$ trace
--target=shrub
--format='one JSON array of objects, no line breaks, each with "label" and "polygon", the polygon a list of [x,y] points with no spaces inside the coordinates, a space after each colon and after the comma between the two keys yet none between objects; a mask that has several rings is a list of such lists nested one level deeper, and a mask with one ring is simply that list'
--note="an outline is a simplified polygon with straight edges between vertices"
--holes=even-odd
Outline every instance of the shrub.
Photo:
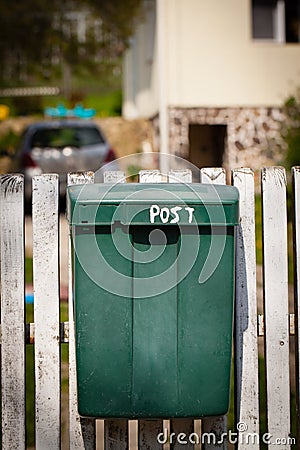
[{"label": "shrub", "polygon": [[283,108],[283,112],[286,118],[286,119],[282,125],[282,129],[281,133],[284,140],[287,146],[287,150],[285,160],[285,164],[288,169],[293,166],[300,165],[300,89],[296,96],[292,96],[286,100]]}]

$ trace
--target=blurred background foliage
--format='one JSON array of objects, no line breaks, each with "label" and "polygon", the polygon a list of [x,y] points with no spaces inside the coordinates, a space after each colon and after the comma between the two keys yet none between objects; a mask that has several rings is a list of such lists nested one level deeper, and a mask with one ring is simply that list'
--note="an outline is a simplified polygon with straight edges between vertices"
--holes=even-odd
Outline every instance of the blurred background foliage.
[{"label": "blurred background foliage", "polygon": [[[121,64],[123,52],[127,48],[136,23],[143,18],[142,0],[67,0],[66,2],[41,0],[26,0],[26,2],[12,2],[8,0],[0,0],[0,88],[24,86],[58,86],[63,97],[72,103],[72,98],[80,93],[80,102],[87,95],[101,91],[121,91]],[[25,99],[13,101],[12,109],[22,114],[23,110],[37,112],[43,108],[36,97],[28,106]]]},{"label": "blurred background foliage", "polygon": [[300,87],[294,95],[290,96],[285,102],[283,106],[283,112],[286,120],[282,122],[281,133],[283,139],[286,145],[285,162],[285,166],[289,169],[293,166],[300,165]]}]

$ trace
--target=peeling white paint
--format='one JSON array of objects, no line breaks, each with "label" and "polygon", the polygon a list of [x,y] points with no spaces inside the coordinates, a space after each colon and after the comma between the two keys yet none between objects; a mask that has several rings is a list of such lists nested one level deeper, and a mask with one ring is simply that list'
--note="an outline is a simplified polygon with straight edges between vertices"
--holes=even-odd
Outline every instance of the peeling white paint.
[{"label": "peeling white paint", "polygon": [[[262,172],[263,234],[264,282],[265,353],[266,363],[267,398],[268,406],[267,412],[268,420],[268,432],[272,434],[274,440],[283,436],[289,436],[290,430],[290,399],[289,356],[289,321],[288,298],[287,234],[286,197],[286,189],[285,182],[286,178],[284,169],[279,167],[267,167]],[[281,449],[289,449],[291,445],[281,445]]]},{"label": "peeling white paint", "polygon": [[[217,438],[217,441],[220,441],[222,443],[216,445],[210,444],[206,444],[204,447],[205,450],[209,450],[217,448],[221,449],[226,450],[228,446],[226,440],[223,439],[223,442],[221,439],[222,434],[227,432],[227,416],[220,416],[213,418],[206,418],[202,420],[202,432],[210,433],[214,433]],[[226,174],[225,169],[221,168],[202,168],[201,171],[201,182],[203,183],[222,184],[226,184]]]},{"label": "peeling white paint", "polygon": [[35,414],[36,425],[35,429],[37,450],[45,448],[52,450],[59,450],[60,446],[60,341],[59,306],[59,278],[58,217],[59,177],[55,174],[37,176],[33,178],[33,203],[32,210],[33,232],[33,253],[34,297],[35,341],[35,393],[36,397]]},{"label": "peeling white paint", "polygon": [[1,410],[2,416],[2,449],[25,449],[25,351],[24,340],[25,336],[24,283],[24,212],[23,197],[24,183],[22,175],[0,175],[0,231],[1,243],[0,247],[1,299],[1,332],[2,336],[1,347],[1,370],[2,406]]},{"label": "peeling white paint", "polygon": [[[259,400],[258,367],[257,322],[256,281],[255,223],[254,192],[254,174],[251,169],[243,168],[232,171],[233,185],[238,188],[240,197],[240,224],[237,230],[236,245],[236,316],[235,341],[236,383],[235,387],[237,403],[236,408],[237,415],[236,422],[247,423],[247,433],[259,433]],[[247,450],[249,446],[246,442],[238,444],[238,450]],[[259,450],[259,442],[251,443],[251,450]]]}]

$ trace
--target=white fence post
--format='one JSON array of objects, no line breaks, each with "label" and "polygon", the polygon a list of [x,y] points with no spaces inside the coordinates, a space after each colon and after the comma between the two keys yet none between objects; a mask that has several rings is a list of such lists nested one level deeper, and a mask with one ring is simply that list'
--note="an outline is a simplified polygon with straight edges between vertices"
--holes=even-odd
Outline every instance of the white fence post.
[{"label": "white fence post", "polygon": [[[237,429],[242,426],[245,432],[259,435],[259,395],[258,372],[257,313],[256,288],[256,263],[255,240],[255,218],[254,175],[252,170],[245,168],[232,171],[233,185],[238,188],[240,196],[239,202],[240,216],[240,224],[237,230],[236,245],[236,302],[235,325],[235,376],[236,406],[235,404]],[[245,450],[249,449],[249,443],[242,441],[238,443],[238,450]],[[251,450],[259,449],[259,439],[251,443]]]},{"label": "white fence post", "polygon": [[[207,443],[204,444],[204,450],[210,450],[218,448],[225,450],[227,449],[227,443],[226,439],[222,439],[222,434],[227,432],[227,416],[221,416],[213,418],[206,418],[202,420],[202,433],[213,433],[216,438],[217,443],[213,444]],[[201,171],[201,183],[226,184],[226,174],[225,169],[221,168],[202,168]]]},{"label": "white fence post", "polygon": [[[77,406],[77,393],[76,370],[75,341],[74,319],[73,302],[72,269],[72,250],[71,235],[69,232],[69,293],[68,297],[69,311],[69,413],[70,421],[69,425],[70,441],[70,450],[78,449],[79,450],[94,450],[96,445],[95,432],[95,420],[93,419],[79,418]],[[94,183],[94,172],[86,172],[84,173],[78,173],[68,174],[67,184],[70,185],[77,184]]]},{"label": "white fence post", "polygon": [[0,234],[1,242],[0,246],[1,298],[1,374],[2,406],[1,410],[2,422],[2,450],[16,449],[21,450],[26,448],[25,433],[25,321],[24,298],[24,208],[23,199],[24,183],[22,175],[0,175]]},{"label": "white fence post", "polygon": [[[162,450],[162,445],[157,440],[157,436],[162,430],[163,426],[163,422],[160,418],[159,420],[138,420],[138,450],[147,450],[149,449],[154,450]],[[162,176],[159,170],[144,170],[139,172],[139,183],[157,183],[162,182]]]},{"label": "white fence post", "polygon": [[32,209],[33,247],[34,305],[35,335],[35,389],[36,395],[35,413],[36,449],[59,450],[60,446],[60,340],[59,317],[59,253],[58,238],[59,234],[58,207],[59,188],[58,181],[58,175],[54,174],[35,176],[33,180]]},{"label": "white fence post", "polygon": [[[194,420],[190,419],[172,419],[170,422],[170,433],[174,433],[177,437],[180,433],[184,433],[187,437],[191,435],[194,431]],[[169,171],[168,176],[168,183],[192,183],[192,174],[191,170],[187,169],[183,170],[177,169],[179,170],[173,170]],[[182,446],[176,439],[175,442],[170,444],[171,450],[179,450]],[[185,450],[191,450],[195,447],[188,439],[187,442],[184,446]]]},{"label": "white fence post", "polygon": [[[287,235],[286,186],[285,169],[278,167],[270,167],[262,169],[262,194],[263,216],[263,248],[264,270],[264,299],[265,333],[265,348],[267,395],[267,411],[268,431],[272,436],[272,443],[277,439],[288,438],[290,431],[290,389],[289,366],[289,320],[288,295]],[[290,445],[280,445],[280,449],[289,449]],[[278,445],[270,445],[270,448],[278,448]]]},{"label": "white fence post", "polygon": [[[105,450],[128,450],[128,426],[129,428],[128,420],[124,419],[118,420],[108,419],[104,421],[104,440]],[[121,171],[108,171],[104,173],[104,182],[113,184],[114,183],[125,183],[126,181],[125,173]]]},{"label": "white fence post", "polygon": [[297,437],[297,441],[300,442],[300,298],[299,300],[300,292],[300,166],[296,167],[293,167],[292,171],[293,179],[294,201],[294,259],[295,269],[294,273],[295,277],[294,284],[295,282],[295,308],[296,324],[295,335],[296,357],[296,409]]}]

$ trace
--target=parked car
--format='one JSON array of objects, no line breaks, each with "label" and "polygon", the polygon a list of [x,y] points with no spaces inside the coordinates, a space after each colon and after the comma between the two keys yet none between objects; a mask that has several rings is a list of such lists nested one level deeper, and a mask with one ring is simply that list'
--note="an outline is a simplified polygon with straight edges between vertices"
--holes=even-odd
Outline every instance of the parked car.
[{"label": "parked car", "polygon": [[87,171],[97,171],[106,164],[110,162],[108,170],[118,170],[115,154],[100,128],[94,122],[79,120],[66,120],[54,121],[44,121],[35,123],[28,126],[23,134],[13,165],[13,171],[18,171],[24,173],[25,179],[25,200],[30,200],[31,196],[31,185],[33,176],[43,173],[58,173],[60,176],[60,196],[64,198],[66,190],[66,175],[68,172]]}]

